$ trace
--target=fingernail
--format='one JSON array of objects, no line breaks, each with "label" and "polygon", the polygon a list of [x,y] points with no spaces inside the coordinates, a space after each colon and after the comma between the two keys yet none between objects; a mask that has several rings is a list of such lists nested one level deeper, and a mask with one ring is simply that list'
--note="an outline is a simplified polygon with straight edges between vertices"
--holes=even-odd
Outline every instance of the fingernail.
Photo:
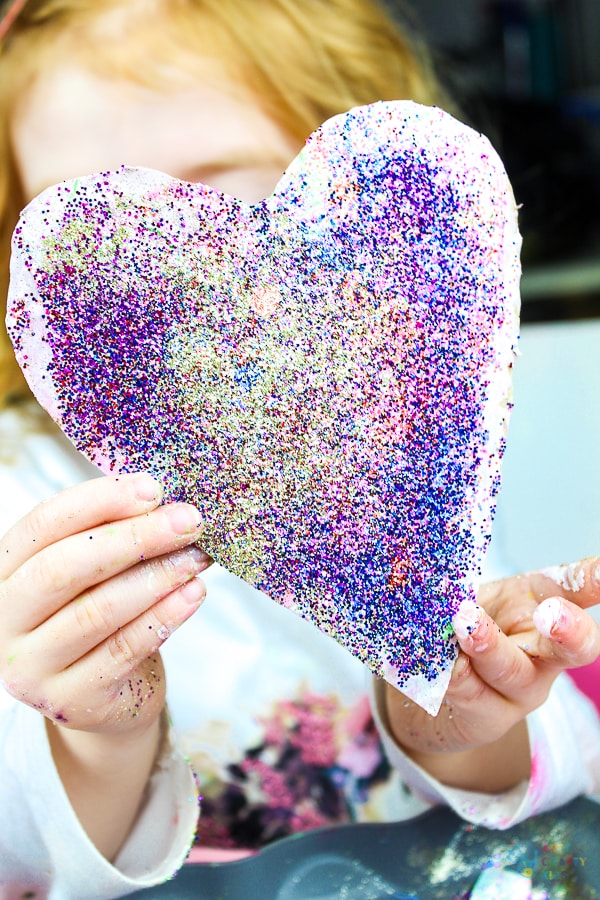
[{"label": "fingernail", "polygon": [[558,630],[562,627],[566,620],[566,612],[565,607],[560,597],[552,597],[545,600],[537,606],[533,614],[533,621],[535,626],[542,636],[549,638]]},{"label": "fingernail", "polygon": [[190,504],[179,503],[166,507],[167,513],[172,530],[177,534],[182,535],[188,535],[197,532],[199,527],[199,512],[195,507]]},{"label": "fingernail", "polygon": [[194,544],[186,550],[187,554],[190,556],[195,567],[199,571],[203,570],[213,563],[214,561],[211,556],[201,549],[198,545]]},{"label": "fingernail", "polygon": [[453,681],[462,677],[466,670],[470,665],[470,661],[468,656],[461,652],[458,656],[454,665],[451,677]]},{"label": "fingernail", "polygon": [[175,628],[170,628],[166,625],[161,625],[157,630],[157,634],[158,638],[162,641],[166,641],[174,629]]},{"label": "fingernail", "polygon": [[142,473],[136,478],[134,486],[137,499],[146,502],[159,501],[163,495],[162,487],[152,476],[147,473]]},{"label": "fingernail", "polygon": [[471,601],[463,601],[460,606],[452,621],[455,633],[459,639],[465,639],[474,634],[478,629],[482,621],[483,609]]},{"label": "fingernail", "polygon": [[204,570],[213,562],[212,558],[196,545],[193,545],[182,550],[178,550],[171,556],[170,561],[174,571],[177,577],[186,578],[190,578]]},{"label": "fingernail", "polygon": [[205,595],[205,585],[197,576],[185,584],[180,590],[180,594],[184,601],[190,605],[199,605],[203,602]]}]

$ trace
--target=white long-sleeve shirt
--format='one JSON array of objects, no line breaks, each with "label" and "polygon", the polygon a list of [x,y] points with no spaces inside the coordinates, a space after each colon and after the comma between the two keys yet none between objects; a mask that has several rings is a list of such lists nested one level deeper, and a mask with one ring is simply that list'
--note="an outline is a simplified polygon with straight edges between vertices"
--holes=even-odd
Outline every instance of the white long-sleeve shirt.
[{"label": "white long-sleeve shirt", "polygon": [[[337,643],[216,565],[204,575],[208,590],[205,604],[163,645],[172,731],[149,783],[137,823],[113,865],[91,843],[72,810],[53,763],[43,716],[6,695],[0,695],[0,898],[10,900],[32,890],[52,900],[112,898],[165,880],[182,864],[193,840],[202,848],[256,849],[275,837],[333,822],[394,820],[412,816],[431,803],[445,803],[471,822],[502,828],[563,803],[580,793],[600,793],[600,716],[564,675],[558,679],[547,702],[528,719],[532,758],[532,779],[505,794],[490,796],[450,789],[435,781],[404,755],[387,732],[377,686],[364,667]],[[0,533],[42,500],[70,484],[98,474],[59,433],[40,434],[35,427],[35,415],[23,409],[0,414]],[[198,792],[202,793],[202,811],[198,820]]]}]

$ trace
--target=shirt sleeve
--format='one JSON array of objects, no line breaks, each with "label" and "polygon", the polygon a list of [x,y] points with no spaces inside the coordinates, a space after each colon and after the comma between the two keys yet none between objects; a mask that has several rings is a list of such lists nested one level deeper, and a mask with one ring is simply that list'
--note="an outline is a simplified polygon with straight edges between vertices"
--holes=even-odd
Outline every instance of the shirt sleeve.
[{"label": "shirt sleeve", "polygon": [[198,814],[198,793],[192,772],[187,762],[174,746],[172,736],[168,731],[161,753],[149,782],[137,822],[113,865],[95,847],[80,824],[70,804],[53,762],[46,731],[46,721],[39,713],[17,702],[7,702],[1,697],[0,714],[0,893],[2,897],[23,896],[28,892],[55,900],[79,900],[84,889],[87,900],[107,900],[163,882],[174,875],[185,859],[195,832]]},{"label": "shirt sleeve", "polygon": [[530,817],[561,806],[580,794],[600,795],[600,718],[594,706],[574,685],[569,677],[564,674],[557,678],[545,703],[527,717],[531,754],[531,778],[508,791],[493,795],[450,788],[437,781],[407,756],[392,737],[387,721],[383,702],[384,682],[374,680],[371,694],[375,719],[390,763],[399,771],[406,785],[430,804],[445,804],[466,821],[491,828],[506,829]]}]

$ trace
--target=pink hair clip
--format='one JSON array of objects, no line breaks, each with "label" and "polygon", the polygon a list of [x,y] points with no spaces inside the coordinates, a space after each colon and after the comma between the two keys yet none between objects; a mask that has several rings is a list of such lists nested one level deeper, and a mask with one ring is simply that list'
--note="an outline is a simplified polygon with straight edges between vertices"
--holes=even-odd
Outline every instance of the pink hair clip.
[{"label": "pink hair clip", "polygon": [[0,41],[4,40],[13,24],[18,17],[26,3],[28,0],[13,0],[13,2],[9,3],[5,12],[0,19]]}]

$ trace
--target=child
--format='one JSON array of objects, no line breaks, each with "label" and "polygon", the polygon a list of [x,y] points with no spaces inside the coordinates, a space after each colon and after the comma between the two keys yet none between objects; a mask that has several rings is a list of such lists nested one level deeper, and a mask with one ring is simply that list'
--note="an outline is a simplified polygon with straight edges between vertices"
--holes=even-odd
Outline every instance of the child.
[{"label": "child", "polygon": [[[560,670],[590,662],[600,651],[600,631],[581,609],[600,600],[595,559],[579,565],[576,592],[543,575],[522,576],[482,588],[479,600],[489,613],[466,607],[455,620],[462,651],[442,712],[434,720],[392,689],[369,680],[362,666],[330,639],[215,565],[194,545],[199,527],[196,511],[186,504],[161,505],[159,486],[144,474],[99,478],[49,422],[29,395],[3,334],[0,497],[3,538],[0,543],[0,677],[8,688],[1,721],[0,884],[62,898],[77,897],[91,884],[94,896],[110,898],[162,881],[181,864],[193,839],[204,859],[247,853],[278,837],[322,824],[407,817],[431,802],[445,801],[470,820],[502,828],[600,785],[597,769],[600,721]],[[130,164],[159,169],[186,180],[201,180],[252,203],[269,193],[307,135],[323,120],[352,106],[390,97],[444,103],[427,64],[370,0],[106,0],[30,0],[13,23],[0,50],[2,149],[0,207],[4,283],[7,279],[8,242],[20,208],[44,187],[69,177]],[[199,821],[196,784],[185,756],[190,759],[203,799]],[[166,722],[166,670],[172,732]]]}]

